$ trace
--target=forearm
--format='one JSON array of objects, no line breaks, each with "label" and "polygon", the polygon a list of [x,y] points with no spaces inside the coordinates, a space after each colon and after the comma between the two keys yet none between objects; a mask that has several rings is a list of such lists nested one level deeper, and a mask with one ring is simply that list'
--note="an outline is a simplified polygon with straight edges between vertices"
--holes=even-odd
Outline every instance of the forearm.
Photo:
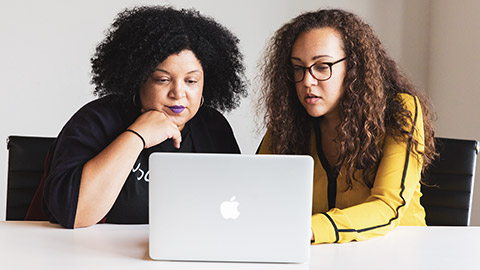
[{"label": "forearm", "polygon": [[117,137],[112,143],[96,156],[87,162],[83,168],[80,186],[74,228],[90,226],[97,223],[106,215],[113,205],[138,157],[143,148],[143,144],[136,134],[129,132],[124,132]]},{"label": "forearm", "polygon": [[360,241],[372,238],[377,236],[384,235],[391,231],[397,226],[399,221],[394,210],[380,200],[368,202],[344,209],[334,209],[322,214],[315,214],[312,218],[312,229],[315,236],[315,243],[343,243],[353,241]]}]

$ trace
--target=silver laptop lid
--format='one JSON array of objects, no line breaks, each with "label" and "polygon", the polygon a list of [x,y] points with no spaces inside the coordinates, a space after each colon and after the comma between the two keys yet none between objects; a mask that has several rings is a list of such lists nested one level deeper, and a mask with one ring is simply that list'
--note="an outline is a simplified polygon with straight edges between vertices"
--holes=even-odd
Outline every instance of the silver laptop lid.
[{"label": "silver laptop lid", "polygon": [[313,172],[313,159],[309,156],[275,155],[202,154],[168,153],[153,153],[150,157],[149,207],[150,231],[150,258],[161,260],[214,261],[281,262],[303,262],[308,260],[310,249]]}]

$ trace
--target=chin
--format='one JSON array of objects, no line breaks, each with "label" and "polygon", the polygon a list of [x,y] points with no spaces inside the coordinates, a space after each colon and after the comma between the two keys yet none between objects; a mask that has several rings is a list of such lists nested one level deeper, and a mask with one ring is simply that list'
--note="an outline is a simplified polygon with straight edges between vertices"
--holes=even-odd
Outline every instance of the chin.
[{"label": "chin", "polygon": [[173,119],[173,123],[178,127],[183,126],[189,121],[184,121],[183,119]]},{"label": "chin", "polygon": [[177,117],[173,117],[171,118],[173,123],[177,125],[177,127],[183,126],[190,121],[192,117],[178,116]]},{"label": "chin", "polygon": [[325,113],[322,111],[316,110],[311,108],[309,109],[305,108],[306,111],[310,116],[315,118],[323,116]]},{"label": "chin", "polygon": [[315,113],[317,114],[308,113],[311,117],[316,118],[323,116],[325,114],[321,114]]}]

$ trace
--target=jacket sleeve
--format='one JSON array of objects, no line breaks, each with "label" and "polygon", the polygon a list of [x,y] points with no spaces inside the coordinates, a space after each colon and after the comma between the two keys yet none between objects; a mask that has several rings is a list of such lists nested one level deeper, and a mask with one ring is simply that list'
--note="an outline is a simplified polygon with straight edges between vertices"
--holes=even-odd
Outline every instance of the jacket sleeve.
[{"label": "jacket sleeve", "polygon": [[116,129],[119,121],[114,114],[107,114],[88,105],[81,109],[69,120],[60,133],[56,141],[55,150],[53,154],[50,169],[45,179],[45,183],[43,193],[43,197],[48,218],[51,222],[58,223],[67,228],[73,228],[75,219],[81,177],[84,164],[96,155],[112,141],[114,137],[118,135]]},{"label": "jacket sleeve", "polygon": [[[362,203],[343,209],[334,208],[325,213],[316,214],[312,216],[312,228],[315,238],[315,243],[324,243],[357,241],[369,239],[376,236],[384,235],[394,229],[399,223],[412,198],[420,180],[423,160],[420,155],[415,154],[415,147],[410,139],[400,140],[388,136],[385,141],[382,157],[376,175],[374,185],[371,189],[369,197]],[[423,120],[421,108],[417,98],[407,95],[404,99],[404,105],[411,113],[413,121],[406,127],[419,143],[417,151],[423,152],[424,142]]]}]

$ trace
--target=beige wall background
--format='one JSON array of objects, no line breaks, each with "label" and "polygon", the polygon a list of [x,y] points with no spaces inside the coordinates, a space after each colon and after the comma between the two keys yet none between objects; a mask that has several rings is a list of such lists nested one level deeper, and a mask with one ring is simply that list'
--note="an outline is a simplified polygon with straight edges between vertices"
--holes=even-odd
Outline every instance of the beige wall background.
[{"label": "beige wall background", "polygon": [[[427,92],[433,101],[437,114],[436,129],[438,136],[471,139],[480,140],[480,108],[479,104],[480,98],[480,56],[478,52],[480,48],[480,21],[478,17],[480,10],[480,2],[473,0],[454,1],[442,0],[435,0],[431,2],[430,36]],[[480,225],[480,167],[477,159],[476,182],[474,194],[471,225]]]},{"label": "beige wall background", "polygon": [[[474,139],[480,140],[480,108],[476,105],[480,97],[479,55],[477,51],[480,47],[480,21],[475,17],[480,11],[480,3],[475,0],[450,1],[446,0],[277,0],[247,0],[239,1],[217,0],[204,1],[200,0],[151,1],[129,0],[77,1],[45,0],[41,1],[27,0],[8,1],[0,0],[0,77],[2,96],[0,100],[0,140],[4,140],[10,135],[56,136],[64,124],[77,109],[95,97],[91,93],[89,60],[97,44],[117,13],[127,7],[144,4],[166,4],[178,7],[194,7],[201,12],[213,17],[229,28],[240,38],[247,68],[247,76],[252,81],[250,90],[255,89],[255,77],[258,73],[257,62],[267,40],[283,23],[304,11],[326,7],[343,8],[354,12],[370,23],[380,37],[389,53],[411,77],[431,97],[437,113],[436,127],[438,136]],[[232,126],[243,153],[253,154],[262,136],[262,130],[258,131],[255,123],[258,119],[252,108],[253,95],[244,100],[239,108],[226,115]],[[5,217],[7,152],[5,144],[0,150],[0,221]],[[480,225],[480,185],[476,185],[472,221],[472,225]]]}]

